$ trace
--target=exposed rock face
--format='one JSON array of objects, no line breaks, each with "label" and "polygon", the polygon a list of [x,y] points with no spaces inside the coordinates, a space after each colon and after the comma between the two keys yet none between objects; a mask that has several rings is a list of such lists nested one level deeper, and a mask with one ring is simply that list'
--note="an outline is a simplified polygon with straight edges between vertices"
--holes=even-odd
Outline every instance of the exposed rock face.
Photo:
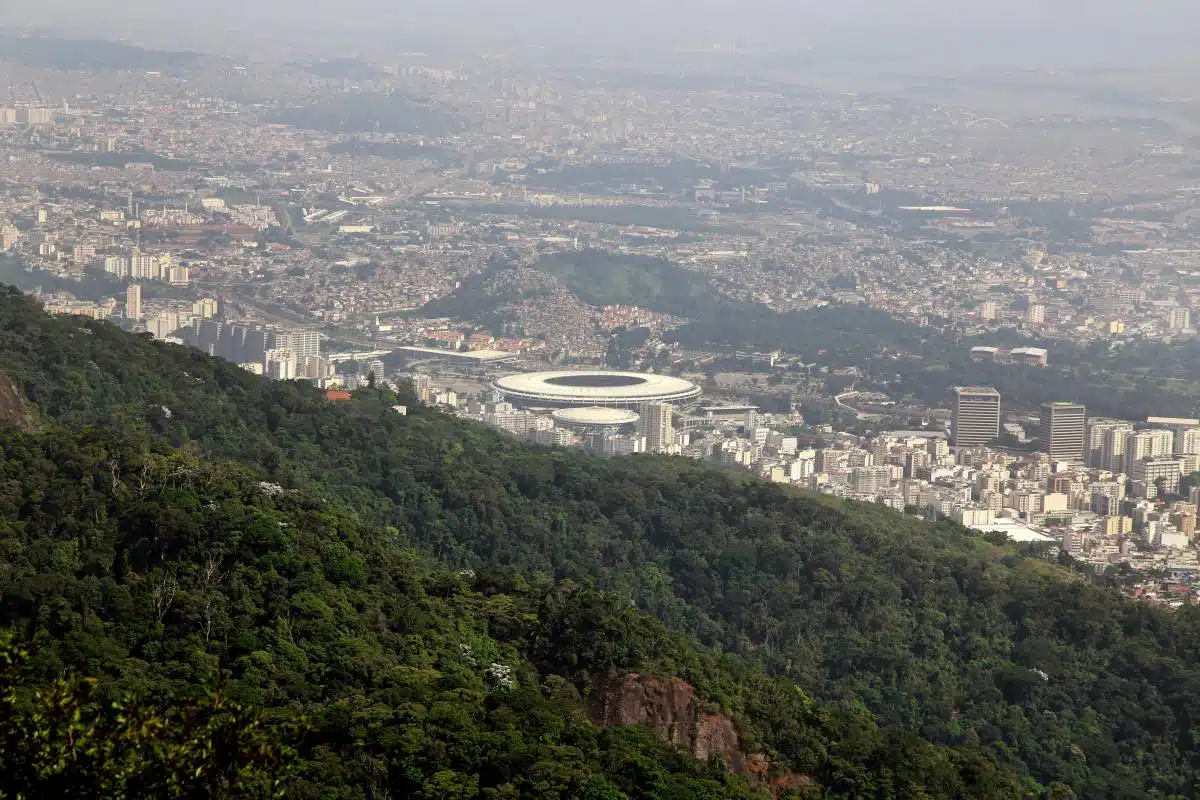
[{"label": "exposed rock face", "polygon": [[590,695],[587,702],[588,713],[595,724],[606,726],[623,725],[635,725],[649,728],[664,740],[692,752],[698,716],[694,687],[679,679],[664,680],[633,673],[620,680],[599,688]]},{"label": "exposed rock face", "polygon": [[774,774],[770,761],[762,754],[746,754],[734,721],[725,715],[700,711],[693,686],[677,678],[662,679],[633,673],[598,687],[589,695],[585,705],[593,723],[604,726],[623,725],[638,725],[652,730],[662,739],[686,750],[702,761],[718,756],[735,773],[746,775],[754,783],[764,788],[770,788],[776,796],[788,789],[797,788],[810,782],[807,777],[793,773]]},{"label": "exposed rock face", "polygon": [[729,767],[734,772],[741,774],[746,772],[746,758],[742,751],[741,740],[731,719],[723,715],[707,713],[700,716],[692,751],[697,759],[706,760],[714,756],[720,757]]},{"label": "exposed rock face", "polygon": [[29,404],[7,376],[0,372],[0,423],[12,425],[25,432],[33,431],[36,427],[35,416]]}]

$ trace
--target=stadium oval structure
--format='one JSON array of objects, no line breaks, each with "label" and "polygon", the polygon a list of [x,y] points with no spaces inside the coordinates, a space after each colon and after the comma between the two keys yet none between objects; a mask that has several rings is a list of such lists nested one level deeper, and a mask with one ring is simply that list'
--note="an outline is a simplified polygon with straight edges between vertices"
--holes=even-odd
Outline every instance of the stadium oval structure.
[{"label": "stadium oval structure", "polygon": [[492,387],[504,395],[508,402],[525,407],[559,408],[578,407],[603,407],[636,409],[650,404],[669,403],[679,406],[687,406],[697,401],[702,393],[700,387],[690,381],[670,376],[632,372],[597,370],[572,370],[513,374],[495,380]]},{"label": "stadium oval structure", "polygon": [[588,406],[575,406],[557,409],[550,415],[556,423],[566,427],[585,430],[589,429],[617,427],[636,423],[640,418],[636,412],[623,408]]}]

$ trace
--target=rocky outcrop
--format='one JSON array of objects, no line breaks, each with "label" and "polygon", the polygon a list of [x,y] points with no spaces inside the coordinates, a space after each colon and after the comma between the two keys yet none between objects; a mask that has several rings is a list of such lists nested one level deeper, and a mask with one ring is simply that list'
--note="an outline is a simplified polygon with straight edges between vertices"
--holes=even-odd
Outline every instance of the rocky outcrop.
[{"label": "rocky outcrop", "polygon": [[745,775],[758,786],[771,789],[776,796],[788,789],[798,788],[810,782],[807,777],[793,773],[777,773],[763,754],[745,754],[741,737],[733,720],[726,715],[701,711],[692,685],[677,678],[663,679],[632,673],[594,688],[586,700],[587,711],[594,724],[605,726],[636,725],[650,729],[663,739],[691,753],[698,759],[720,758],[730,771]]},{"label": "rocky outcrop", "polygon": [[742,750],[741,740],[732,720],[721,714],[706,713],[701,715],[696,730],[695,740],[691,749],[696,758],[704,761],[716,756],[724,761],[732,771],[741,774],[746,772],[747,760]]},{"label": "rocky outcrop", "polygon": [[635,725],[651,729],[661,738],[686,750],[692,751],[698,719],[698,712],[694,689],[690,684],[678,679],[659,679],[634,673],[622,679],[605,684],[589,695],[587,705],[589,715],[595,724],[604,726]]},{"label": "rocky outcrop", "polygon": [[36,426],[36,419],[32,408],[8,377],[0,372],[0,424],[8,424],[28,433],[34,430]]}]

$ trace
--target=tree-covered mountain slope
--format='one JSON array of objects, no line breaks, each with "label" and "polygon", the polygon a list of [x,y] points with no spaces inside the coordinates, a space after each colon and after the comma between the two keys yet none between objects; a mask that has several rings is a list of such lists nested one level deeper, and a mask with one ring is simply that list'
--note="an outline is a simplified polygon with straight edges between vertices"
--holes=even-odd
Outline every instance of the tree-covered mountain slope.
[{"label": "tree-covered mountain slope", "polygon": [[797,683],[815,701],[860,703],[886,726],[902,728],[934,744],[982,751],[1044,786],[1059,782],[1088,797],[1162,798],[1195,795],[1198,767],[1194,728],[1200,712],[1197,612],[1189,608],[1173,614],[1131,603],[1056,568],[989,545],[955,524],[930,525],[881,508],[832,501],[678,458],[595,459],[579,452],[538,450],[424,407],[403,417],[390,410],[398,399],[385,392],[358,392],[352,401],[332,404],[305,385],[271,383],[203,355],[77,318],[52,319],[15,293],[0,298],[0,371],[19,392],[26,420],[69,427],[96,425],[150,436],[195,458],[233,461],[259,478],[353,509],[363,524],[388,531],[397,543],[458,569],[500,566],[595,584],[626,598],[667,626]]},{"label": "tree-covered mountain slope", "polygon": [[[0,626],[31,644],[15,682],[22,692],[72,671],[100,678],[110,694],[168,707],[205,706],[205,688],[220,684],[224,698],[289,740],[291,773],[278,784],[288,797],[539,798],[763,798],[774,796],[1019,797],[1019,778],[974,750],[935,748],[909,733],[882,730],[861,707],[813,701],[789,681],[769,679],[732,659],[701,650],[616,595],[503,570],[449,571],[402,549],[393,535],[311,495],[260,481],[238,465],[205,461],[146,439],[96,431],[23,434],[10,429],[0,434]],[[28,740],[10,709],[0,773],[19,786],[39,788]],[[229,719],[217,728],[230,760],[275,777],[286,761],[251,757],[260,740],[229,741]],[[103,772],[88,755],[53,773],[60,791],[80,790],[65,777]],[[147,767],[118,789],[144,786],[155,772]],[[222,796],[219,782],[178,794]],[[267,797],[272,783],[261,781],[245,794]]]}]

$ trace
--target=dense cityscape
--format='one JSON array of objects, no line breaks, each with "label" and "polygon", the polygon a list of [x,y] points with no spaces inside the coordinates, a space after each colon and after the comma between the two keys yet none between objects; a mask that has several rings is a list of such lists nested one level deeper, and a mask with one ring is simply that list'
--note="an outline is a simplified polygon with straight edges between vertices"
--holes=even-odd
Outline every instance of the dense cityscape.
[{"label": "dense cityscape", "polygon": [[1195,94],[1200,7],[1174,0],[1134,8],[1124,3],[753,0],[531,0],[493,5],[472,0],[211,0],[196,7],[173,0],[45,0],[6,8],[0,20],[0,797],[496,800],[1181,800],[1200,794],[1200,530],[1200,115]]},{"label": "dense cityscape", "polygon": [[[716,75],[707,87],[563,76],[518,62],[496,73],[495,57],[265,64],[130,48],[96,52],[120,69],[61,69],[35,48],[0,72],[10,102],[0,112],[0,242],[6,273],[56,313],[81,314],[192,346],[278,380],[305,379],[332,390],[410,379],[424,401],[546,445],[580,445],[601,454],[670,453],[749,470],[762,477],[1053,545],[1101,568],[1122,562],[1170,578],[1129,590],[1175,604],[1193,568],[1200,428],[1187,389],[1198,376],[1182,357],[1153,389],[1138,371],[1139,352],[1191,344],[1197,293],[1195,194],[1187,184],[1193,144],[1170,125],[1100,113],[1083,101],[1057,116],[1014,116],[876,92],[829,92],[786,83],[742,89]],[[630,368],[696,382],[705,398],[663,412],[633,402],[631,416],[603,424],[557,419],[534,403],[515,408],[491,382],[504,373],[550,369]],[[960,363],[1026,385],[1041,380],[1031,371],[1078,370],[1088,355],[1130,361],[1133,369],[1103,379],[1127,384],[1142,398],[1136,410],[1083,381],[1063,380],[1060,395],[1001,388],[979,435],[956,434],[971,373],[951,366],[933,387],[886,374],[888,362],[925,360],[937,342],[952,342]],[[865,308],[888,315],[878,334],[842,352],[806,328],[806,314],[861,327]],[[745,333],[710,330],[751,317]]]}]

